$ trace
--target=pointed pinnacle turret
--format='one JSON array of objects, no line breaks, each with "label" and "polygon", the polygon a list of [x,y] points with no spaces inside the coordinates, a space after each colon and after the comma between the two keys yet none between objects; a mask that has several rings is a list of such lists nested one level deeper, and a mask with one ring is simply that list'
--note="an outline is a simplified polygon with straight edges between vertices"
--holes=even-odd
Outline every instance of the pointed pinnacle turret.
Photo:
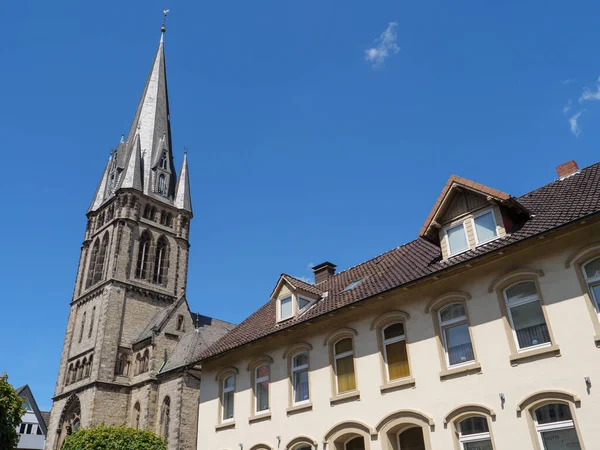
[{"label": "pointed pinnacle turret", "polygon": [[111,155],[103,172],[102,177],[94,195],[92,202],[89,208],[88,207],[88,212],[93,211],[100,207],[103,202],[105,197],[105,193],[108,181],[110,169],[114,161],[114,154],[111,153]]},{"label": "pointed pinnacle turret", "polygon": [[180,173],[179,178],[177,182],[175,193],[174,205],[178,208],[183,209],[187,211],[192,212],[191,194],[190,190],[189,175],[187,160],[187,148],[186,146]]},{"label": "pointed pinnacle turret", "polygon": [[142,170],[143,172],[140,140],[137,134],[133,144],[132,152],[131,150],[128,161],[121,178],[122,182],[121,183],[120,188],[132,188],[143,192]]}]

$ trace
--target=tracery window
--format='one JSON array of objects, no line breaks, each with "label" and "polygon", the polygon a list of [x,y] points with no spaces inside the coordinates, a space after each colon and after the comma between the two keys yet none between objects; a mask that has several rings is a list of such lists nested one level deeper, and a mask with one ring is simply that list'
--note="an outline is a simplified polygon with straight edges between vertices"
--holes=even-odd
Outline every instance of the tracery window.
[{"label": "tracery window", "polygon": [[151,236],[146,230],[142,235],[139,242],[139,246],[135,277],[141,279],[146,279],[148,275],[149,263],[149,257],[151,242]]},{"label": "tracery window", "polygon": [[163,284],[166,282],[166,278],[168,261],[168,244],[164,236],[158,239],[156,248],[154,265],[153,282],[159,284]]},{"label": "tracery window", "polygon": [[102,280],[103,276],[105,259],[108,247],[109,241],[108,233],[105,233],[101,244],[99,253],[97,254],[96,261],[94,267],[93,284],[94,284]]},{"label": "tracery window", "polygon": [[160,162],[160,168],[165,169],[167,169],[167,153],[165,152],[163,152]]},{"label": "tracery window", "polygon": [[86,285],[86,287],[90,287],[92,285],[93,281],[97,256],[100,250],[100,240],[97,238],[93,245],[92,250],[90,257]]}]

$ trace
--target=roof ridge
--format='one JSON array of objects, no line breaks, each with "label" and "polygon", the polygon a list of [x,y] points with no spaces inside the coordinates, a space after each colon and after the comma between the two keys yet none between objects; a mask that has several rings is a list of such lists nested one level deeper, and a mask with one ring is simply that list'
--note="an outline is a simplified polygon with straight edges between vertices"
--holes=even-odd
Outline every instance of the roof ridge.
[{"label": "roof ridge", "polygon": [[203,314],[193,312],[191,313],[200,316],[207,317],[213,320],[217,320],[223,323],[224,323],[236,326],[239,325],[232,322],[227,321]]}]

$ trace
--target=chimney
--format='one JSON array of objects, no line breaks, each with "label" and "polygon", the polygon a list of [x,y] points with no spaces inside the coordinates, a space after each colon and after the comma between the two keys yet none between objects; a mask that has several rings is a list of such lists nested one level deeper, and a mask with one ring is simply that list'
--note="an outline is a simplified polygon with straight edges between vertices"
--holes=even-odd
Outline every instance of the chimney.
[{"label": "chimney", "polygon": [[571,160],[556,167],[556,168],[559,179],[562,180],[566,178],[579,172],[578,164],[573,160]]},{"label": "chimney", "polygon": [[335,274],[336,269],[336,265],[330,262],[326,261],[313,267],[312,269],[315,277],[315,285],[327,280]]}]

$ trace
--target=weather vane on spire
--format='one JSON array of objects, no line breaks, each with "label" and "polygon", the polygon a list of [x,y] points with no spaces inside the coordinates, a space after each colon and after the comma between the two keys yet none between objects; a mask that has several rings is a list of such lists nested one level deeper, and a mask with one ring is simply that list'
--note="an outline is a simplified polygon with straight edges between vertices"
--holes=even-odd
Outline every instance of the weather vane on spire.
[{"label": "weather vane on spire", "polygon": [[163,19],[161,28],[161,32],[166,32],[165,21],[166,23],[167,14],[171,11],[167,9],[164,9],[163,12]]}]

